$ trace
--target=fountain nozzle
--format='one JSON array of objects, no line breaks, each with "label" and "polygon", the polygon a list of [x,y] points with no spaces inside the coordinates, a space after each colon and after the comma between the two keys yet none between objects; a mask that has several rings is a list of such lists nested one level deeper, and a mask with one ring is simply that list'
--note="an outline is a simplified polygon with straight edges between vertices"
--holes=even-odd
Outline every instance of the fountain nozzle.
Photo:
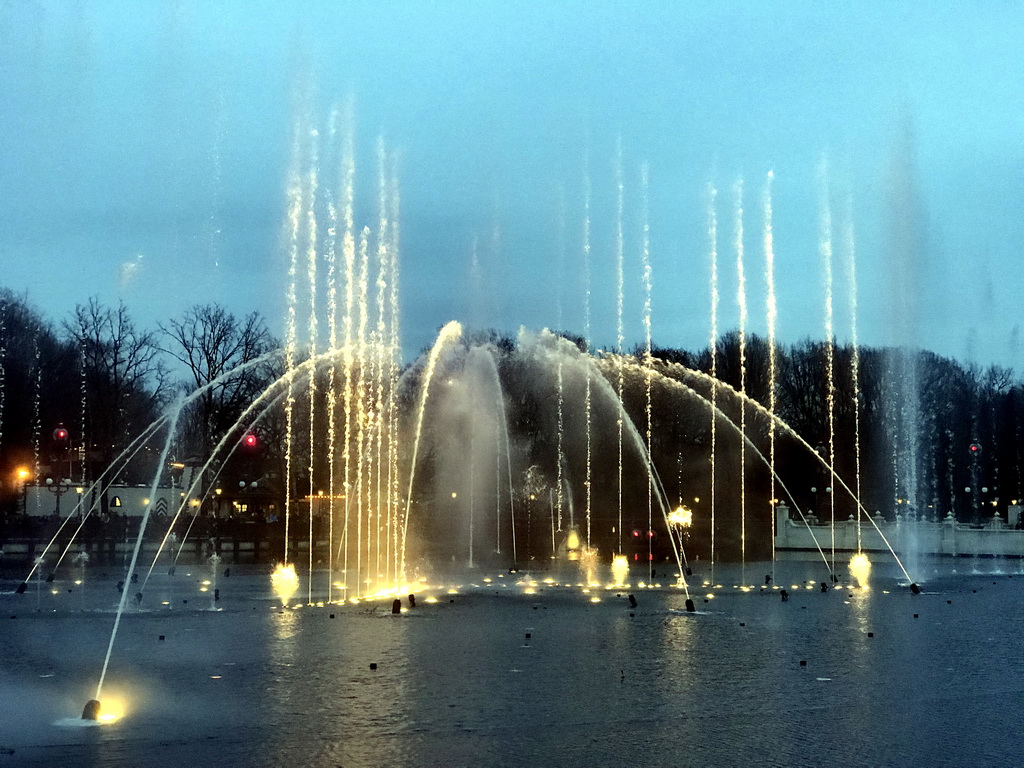
[{"label": "fountain nozzle", "polygon": [[90,699],[86,704],[81,715],[83,720],[95,721],[99,719],[100,711],[100,701],[95,699]]},{"label": "fountain nozzle", "polygon": [[919,586],[915,583],[911,583],[910,586],[911,593],[916,595],[920,594],[921,591]]}]

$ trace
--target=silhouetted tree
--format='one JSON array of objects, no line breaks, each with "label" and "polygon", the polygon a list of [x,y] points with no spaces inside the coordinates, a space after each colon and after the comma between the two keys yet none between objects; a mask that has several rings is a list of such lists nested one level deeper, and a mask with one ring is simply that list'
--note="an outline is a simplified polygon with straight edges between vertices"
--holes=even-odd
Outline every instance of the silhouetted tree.
[{"label": "silhouetted tree", "polygon": [[174,319],[159,327],[164,334],[167,353],[184,365],[189,375],[185,387],[188,392],[203,390],[184,417],[185,449],[206,458],[215,444],[236,424],[245,408],[261,393],[276,376],[278,364],[267,354],[279,347],[261,315],[254,312],[240,319],[218,304],[196,305],[188,310],[181,319]]}]

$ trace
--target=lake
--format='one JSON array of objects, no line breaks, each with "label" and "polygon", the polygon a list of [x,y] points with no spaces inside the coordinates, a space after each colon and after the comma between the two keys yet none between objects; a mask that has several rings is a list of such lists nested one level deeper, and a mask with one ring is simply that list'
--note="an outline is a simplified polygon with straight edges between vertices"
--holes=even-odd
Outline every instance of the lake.
[{"label": "lake", "polygon": [[[536,594],[524,594],[523,574],[471,574],[436,589],[417,589],[417,606],[394,617],[388,602],[282,609],[272,595],[266,568],[219,567],[215,588],[210,567],[178,568],[174,577],[155,573],[141,607],[128,610],[121,623],[103,693],[104,705],[123,702],[125,715],[110,725],[83,727],[77,717],[94,693],[114,619],[117,575],[97,569],[12,594],[16,581],[4,582],[0,634],[4,660],[0,677],[0,768],[28,766],[662,766],[1006,766],[1020,763],[1019,714],[1024,703],[1024,578],[1017,563],[979,560],[924,564],[921,595],[912,595],[894,569],[876,565],[869,590],[819,590],[822,564],[779,562],[774,580],[791,594],[785,603],[776,588],[739,590],[739,569],[716,567],[715,585],[702,586],[708,570],[695,563],[691,589],[698,611],[688,615],[678,589],[591,590],[537,583]],[[770,563],[747,566],[747,582],[762,583]]]}]

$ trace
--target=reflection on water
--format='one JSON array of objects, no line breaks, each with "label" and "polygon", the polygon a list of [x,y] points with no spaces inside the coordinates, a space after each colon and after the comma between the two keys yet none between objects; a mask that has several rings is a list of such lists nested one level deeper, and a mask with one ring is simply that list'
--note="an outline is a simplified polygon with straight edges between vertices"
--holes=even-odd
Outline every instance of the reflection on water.
[{"label": "reflection on water", "polygon": [[[638,606],[630,606],[627,592],[604,591],[599,604],[577,589],[538,588],[537,596],[493,589],[447,595],[393,617],[388,604],[282,609],[267,588],[266,574],[250,578],[236,573],[222,584],[222,611],[160,609],[126,616],[114,681],[126,697],[126,717],[108,728],[54,728],[59,719],[77,717],[96,674],[110,626],[109,613],[79,611],[79,595],[67,595],[68,611],[20,613],[16,596],[0,595],[4,610],[19,617],[0,624],[5,660],[0,697],[5,726],[0,766],[209,764],[260,766],[303,765],[533,765],[586,766],[598,764],[789,765],[848,764],[852,754],[864,765],[953,765],[964,728],[990,745],[991,765],[1013,763],[1013,714],[1024,701],[1014,682],[1024,671],[1017,644],[1024,625],[1014,608],[1024,597],[1024,579],[935,577],[924,595],[912,596],[876,564],[871,591],[794,589],[787,603],[772,589],[705,588],[716,596],[689,615],[678,592],[634,591]],[[819,575],[779,564],[779,580],[803,585]]]}]

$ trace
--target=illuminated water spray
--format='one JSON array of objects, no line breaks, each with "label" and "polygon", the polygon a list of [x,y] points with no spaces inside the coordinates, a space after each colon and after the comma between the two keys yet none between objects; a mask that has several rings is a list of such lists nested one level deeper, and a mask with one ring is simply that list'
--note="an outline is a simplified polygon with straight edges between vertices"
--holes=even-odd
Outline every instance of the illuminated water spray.
[{"label": "illuminated water spray", "polygon": [[[337,435],[338,332],[337,321],[337,238],[338,216],[337,208],[331,188],[328,184],[325,190],[328,216],[327,245],[325,256],[327,271],[327,296],[328,346],[331,354],[327,386],[327,459],[329,504],[328,537],[328,602],[333,602],[334,576],[334,553],[336,506],[336,453],[335,446]],[[330,117],[330,144],[333,148],[336,139],[339,114],[336,108]]]},{"label": "illuminated water spray", "polygon": [[[42,373],[40,339],[41,329],[37,323],[32,337],[33,353],[33,366],[31,375],[33,383],[32,419],[33,471],[33,477],[37,483],[40,477],[41,468],[40,464],[41,448],[41,407]],[[37,507],[41,502],[37,494]]]},{"label": "illuminated water spray", "polygon": [[[615,252],[616,261],[617,317],[616,353],[619,360],[623,354],[624,340],[623,311],[624,307],[624,189],[622,143],[620,135],[618,139],[615,166],[616,200],[616,229]],[[617,555],[622,553],[623,489],[623,421],[620,413],[617,424],[618,496]],[[624,372],[620,362],[617,378],[617,394],[621,404],[624,386]]]},{"label": "illuminated water spray", "polygon": [[[161,474],[157,473],[153,481],[145,508],[140,523],[132,556],[127,568],[125,582],[129,582],[128,575],[134,574],[144,538],[145,530],[155,503]],[[102,700],[102,690],[119,626],[131,590],[126,588],[121,590],[121,595],[97,687],[94,699],[97,711]],[[166,466],[168,453],[175,433],[175,428],[184,406],[180,397],[173,407],[167,428],[167,436],[157,464],[158,468]]]},{"label": "illuminated water spray", "polygon": [[[85,487],[87,474],[86,452],[87,438],[86,431],[88,410],[87,405],[88,385],[87,387],[85,334],[82,334],[82,339],[79,349],[80,381],[80,415],[78,457],[80,469],[80,483]],[[3,412],[2,401],[3,397],[2,390],[3,386],[2,377],[2,360],[0,360],[0,421],[2,421]],[[0,337],[3,337],[3,330],[0,326]]]},{"label": "illuminated water spray", "polygon": [[763,240],[767,294],[766,303],[766,313],[768,340],[769,370],[769,411],[771,418],[769,425],[769,465],[771,476],[771,500],[770,511],[772,522],[772,555],[773,581],[776,555],[774,530],[775,522],[775,507],[777,503],[776,484],[776,425],[774,420],[777,401],[777,358],[776,341],[777,307],[775,284],[772,191],[774,174],[771,170],[767,173],[763,196],[764,229]]},{"label": "illuminated water spray", "polygon": [[374,558],[375,562],[374,570],[379,574],[386,572],[388,559],[387,506],[383,485],[386,476],[385,467],[386,431],[388,427],[385,417],[385,387],[390,378],[390,358],[387,347],[386,314],[388,303],[389,262],[392,255],[390,249],[390,221],[388,199],[388,181],[387,158],[383,137],[379,137],[377,144],[378,178],[378,211],[376,295],[376,325],[374,335],[374,380],[372,434],[374,441],[374,503],[372,507],[376,529]]},{"label": "illuminated water spray", "polygon": [[398,381],[401,359],[399,295],[400,213],[401,200],[398,179],[398,154],[392,154],[389,165],[388,178],[388,199],[391,217],[390,238],[392,255],[388,263],[389,273],[388,297],[389,313],[389,396],[387,404],[389,431],[388,436],[389,450],[388,473],[391,540],[391,578],[396,582],[399,576],[399,459],[398,414],[397,405]]},{"label": "illuminated water spray", "polygon": [[[370,562],[364,559],[364,533],[369,533],[364,524],[364,516],[368,511],[366,474],[367,444],[367,370],[368,346],[366,342],[366,331],[369,313],[367,300],[369,261],[369,228],[364,226],[360,233],[358,249],[357,294],[357,335],[356,339],[357,365],[355,389],[356,451],[356,477],[355,481],[356,495],[356,569],[359,594],[367,580],[363,576],[363,566]],[[368,545],[370,538],[367,534],[365,541]]]},{"label": "illuminated water spray", "polygon": [[628,559],[625,555],[619,554],[613,557],[611,568],[612,583],[616,586],[625,586],[627,575],[628,577],[629,565]]},{"label": "illuminated water spray", "polygon": [[348,581],[351,520],[351,512],[353,505],[353,495],[356,491],[353,481],[352,451],[354,404],[354,386],[353,379],[355,362],[353,321],[355,308],[355,295],[356,255],[354,216],[354,193],[355,159],[354,132],[349,122],[342,157],[342,183],[344,231],[342,245],[344,268],[345,295],[343,321],[343,379],[344,433],[342,447],[344,506],[344,532],[342,566],[345,573],[345,596],[348,597]]},{"label": "illuminated water spray", "polygon": [[[589,171],[589,161],[586,161],[587,169],[584,174],[583,185],[583,222],[582,245],[584,284],[584,335],[588,355],[591,348],[591,293],[592,289],[591,276],[591,185]],[[586,435],[585,490],[586,538],[587,553],[591,553],[592,489],[592,392],[591,371],[588,365],[586,372],[584,409],[585,413]]]},{"label": "illuminated water spray", "polygon": [[[848,286],[848,294],[852,356],[851,360],[852,400],[854,419],[855,469],[855,493],[857,498],[861,499],[861,449],[860,426],[860,355],[858,333],[858,293],[856,263],[856,245],[853,221],[853,211],[852,196],[848,195],[845,212],[844,229],[845,260]],[[857,549],[861,553],[862,543],[861,515],[857,514]]]},{"label": "illuminated water spray", "polygon": [[[833,269],[832,218],[829,191],[827,161],[823,160],[821,166],[821,202],[819,251],[823,266],[825,303],[824,323],[826,362],[827,415],[829,466],[835,467],[835,416],[834,355]],[[830,522],[832,565],[833,571],[835,566],[835,495],[826,489],[830,505]]]},{"label": "illuminated water spray", "polygon": [[439,357],[446,344],[459,338],[462,332],[462,327],[457,321],[451,321],[442,328],[431,350],[421,378],[420,395],[413,445],[413,450],[409,470],[409,480],[407,490],[401,547],[401,575],[405,576],[405,559],[409,517],[419,449],[430,386]]},{"label": "illuminated water spray", "polygon": [[[652,421],[652,379],[653,375],[652,362],[652,271],[650,259],[649,188],[649,169],[646,161],[641,168],[642,225],[641,265],[644,292],[643,321],[645,336],[644,370],[645,376],[646,445],[648,458],[652,455],[653,426]],[[653,462],[648,460],[648,505],[647,537],[648,551],[648,578],[652,578],[653,568],[653,521],[654,489]]]},{"label": "illuminated water spray", "polygon": [[716,197],[718,191],[710,182],[707,189],[708,219],[708,230],[710,273],[709,281],[710,297],[710,338],[709,343],[711,387],[710,446],[710,496],[711,545],[710,560],[712,581],[714,580],[716,525],[716,456],[718,389],[717,362],[719,289],[718,284],[718,242]]},{"label": "illuminated water spray", "polygon": [[279,564],[271,575],[272,592],[281,600],[282,606],[286,606],[297,591],[299,586],[299,580],[293,564]]},{"label": "illuminated water spray", "polygon": [[[309,281],[308,301],[309,305],[308,332],[309,357],[316,357],[318,350],[318,327],[316,307],[318,251],[318,236],[315,204],[317,195],[318,179],[318,157],[317,142],[318,132],[311,130],[310,168],[306,180],[305,200],[307,277]],[[308,554],[307,602],[312,604],[312,577],[314,557],[314,536],[313,532],[314,508],[314,469],[316,422],[316,373],[315,369],[310,372],[308,388],[309,420],[309,463],[308,467],[309,479],[308,495],[309,513],[308,539],[309,543]]]},{"label": "illuminated water spray", "polygon": [[297,343],[297,285],[302,213],[303,208],[302,155],[302,130],[297,124],[294,129],[292,156],[287,193],[287,228],[289,263],[287,278],[286,300],[285,370],[288,381],[285,403],[285,470],[284,543],[283,561],[286,566],[289,561],[289,535],[291,496],[291,479],[295,394],[294,372]]},{"label": "illuminated water spray", "polygon": [[871,563],[867,555],[861,551],[852,556],[848,566],[851,574],[861,588],[867,588],[868,586],[871,569]]},{"label": "illuminated water spray", "polygon": [[738,343],[739,348],[740,392],[744,396],[740,403],[740,424],[741,434],[740,457],[740,503],[742,584],[746,584],[745,570],[746,566],[746,405],[746,327],[748,319],[744,255],[743,226],[743,179],[738,179],[734,187],[735,199],[734,246],[736,257],[737,283],[737,300],[739,312]]},{"label": "illuminated water spray", "polygon": [[[562,359],[560,355],[557,362],[557,432],[555,505],[557,513],[557,530],[561,533],[563,526],[562,520],[564,499],[563,477],[564,431],[564,380]],[[563,311],[562,290],[565,280],[566,245],[565,240],[566,217],[564,192],[560,188],[558,204],[558,274],[556,294],[557,318],[557,328],[563,328]]]}]

